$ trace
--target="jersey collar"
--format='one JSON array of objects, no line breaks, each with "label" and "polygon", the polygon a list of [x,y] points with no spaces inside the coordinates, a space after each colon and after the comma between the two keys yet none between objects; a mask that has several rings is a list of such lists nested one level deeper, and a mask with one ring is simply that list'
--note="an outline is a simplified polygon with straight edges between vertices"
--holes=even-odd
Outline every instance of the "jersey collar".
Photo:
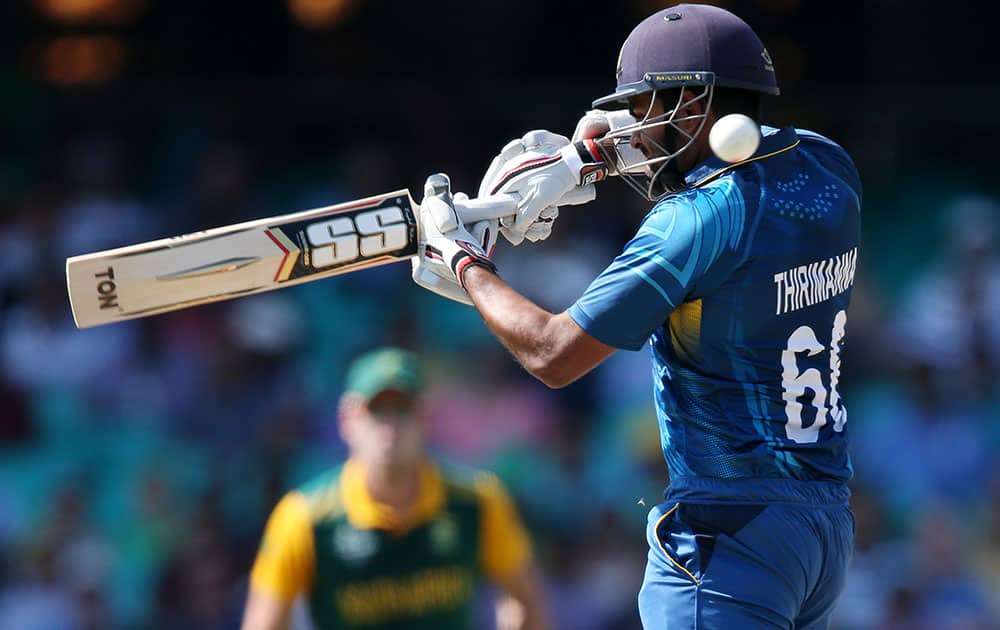
[{"label": "jersey collar", "polygon": [[413,504],[406,511],[400,511],[389,505],[377,501],[369,492],[366,485],[367,472],[357,460],[348,459],[343,466],[340,478],[340,490],[347,518],[353,526],[359,529],[379,529],[403,532],[430,520],[440,511],[445,499],[444,486],[439,469],[429,460],[420,465],[417,496]]},{"label": "jersey collar", "polygon": [[763,137],[757,151],[750,157],[745,160],[734,163],[728,163],[713,155],[690,171],[685,176],[685,181],[689,189],[698,187],[711,181],[723,174],[731,170],[752,162],[768,158],[795,148],[801,142],[793,127],[786,127],[780,130],[772,127],[762,126]]}]

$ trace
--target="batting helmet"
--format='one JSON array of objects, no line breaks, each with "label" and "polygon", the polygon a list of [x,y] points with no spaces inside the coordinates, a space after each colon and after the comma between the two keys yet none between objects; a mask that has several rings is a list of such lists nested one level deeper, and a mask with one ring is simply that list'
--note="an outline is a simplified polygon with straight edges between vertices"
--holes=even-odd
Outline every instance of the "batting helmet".
[{"label": "batting helmet", "polygon": [[750,90],[772,95],[780,94],[770,56],[758,36],[742,19],[726,10],[709,5],[682,4],[654,13],[636,26],[624,42],[620,51],[616,70],[617,90],[593,102],[593,108],[617,109],[632,96],[654,90],[692,85],[712,85]]},{"label": "batting helmet", "polygon": [[[676,157],[691,147],[707,122],[715,88],[720,87],[776,95],[779,91],[770,57],[758,36],[742,19],[723,9],[708,5],[683,4],[656,12],[638,24],[626,39],[620,51],[616,72],[617,90],[593,102],[593,108],[614,110],[630,106],[629,99],[651,92],[654,97],[645,116],[633,124],[614,129],[603,138],[600,145],[624,181],[649,200],[654,200],[666,192],[675,192],[684,188],[686,184],[677,164]],[[636,151],[626,151],[634,133],[644,136],[650,153],[640,160],[635,160]],[[665,102],[663,113],[654,115],[652,104],[658,94],[672,89],[673,106]],[[656,127],[665,127],[666,143],[652,141],[649,132]],[[679,114],[697,101],[704,103],[699,114]],[[692,123],[696,124],[694,131],[689,130]]]}]

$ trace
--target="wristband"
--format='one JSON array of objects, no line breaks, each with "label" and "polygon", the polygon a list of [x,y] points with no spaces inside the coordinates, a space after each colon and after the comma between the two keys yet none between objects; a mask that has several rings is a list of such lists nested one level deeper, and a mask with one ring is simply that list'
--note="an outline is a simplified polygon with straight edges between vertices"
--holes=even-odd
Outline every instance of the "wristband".
[{"label": "wristband", "polygon": [[576,186],[590,185],[603,180],[608,176],[609,169],[600,153],[596,141],[589,139],[585,139],[566,146],[560,152],[571,173],[576,176]]},{"label": "wristband", "polygon": [[451,261],[451,267],[454,274],[460,285],[464,289],[466,289],[463,277],[465,271],[472,266],[480,266],[497,275],[497,266],[486,255],[482,248],[475,244],[462,241],[454,241],[460,249],[453,257]]}]

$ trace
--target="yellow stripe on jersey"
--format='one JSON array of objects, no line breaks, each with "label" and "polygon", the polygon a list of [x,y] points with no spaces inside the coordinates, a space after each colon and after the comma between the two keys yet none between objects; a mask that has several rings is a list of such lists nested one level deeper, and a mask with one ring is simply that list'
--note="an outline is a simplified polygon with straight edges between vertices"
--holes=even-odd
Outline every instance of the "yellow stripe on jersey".
[{"label": "yellow stripe on jersey", "polygon": [[362,465],[349,458],[343,467],[340,478],[340,492],[348,521],[357,529],[380,529],[403,533],[431,520],[439,514],[445,502],[445,487],[438,467],[427,461],[421,465],[419,474],[418,495],[413,506],[403,513],[391,506],[377,501],[368,491],[366,483],[366,472]]},{"label": "yellow stripe on jersey", "polygon": [[702,315],[702,299],[689,302],[684,302],[669,315],[669,327],[674,349],[683,358],[693,360],[700,348],[700,339]]},{"label": "yellow stripe on jersey", "polygon": [[489,473],[483,472],[478,474],[475,480],[475,489],[483,507],[481,521],[481,533],[479,553],[479,561],[483,574],[488,578],[498,581],[505,580],[524,568],[531,558],[531,547],[529,539],[519,519],[513,503],[497,477]]},{"label": "yellow stripe on jersey", "polygon": [[251,588],[268,593],[286,602],[291,602],[297,595],[310,591],[315,571],[315,559],[313,533],[307,500],[301,493],[291,492],[280,501],[270,516],[250,577]]},{"label": "yellow stripe on jersey", "polygon": [[311,523],[316,524],[337,518],[343,514],[345,510],[340,493],[339,484],[335,478],[323,485],[310,490],[306,495],[310,520]]}]

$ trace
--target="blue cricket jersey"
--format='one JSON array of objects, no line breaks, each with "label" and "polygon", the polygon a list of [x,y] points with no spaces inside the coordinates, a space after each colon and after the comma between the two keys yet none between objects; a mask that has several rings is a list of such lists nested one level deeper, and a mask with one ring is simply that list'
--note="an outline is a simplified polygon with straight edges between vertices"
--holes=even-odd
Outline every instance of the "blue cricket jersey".
[{"label": "blue cricket jersey", "polygon": [[663,451],[672,480],[687,478],[775,478],[843,482],[853,474],[847,450],[846,410],[838,389],[841,351],[860,238],[861,181],[852,160],[838,144],[810,131],[764,127],[762,144],[753,157],[733,165],[710,158],[687,175],[688,190],[662,198],[645,217],[635,237],[568,311],[571,317],[589,334],[611,346],[634,350],[650,342],[656,408]]}]

